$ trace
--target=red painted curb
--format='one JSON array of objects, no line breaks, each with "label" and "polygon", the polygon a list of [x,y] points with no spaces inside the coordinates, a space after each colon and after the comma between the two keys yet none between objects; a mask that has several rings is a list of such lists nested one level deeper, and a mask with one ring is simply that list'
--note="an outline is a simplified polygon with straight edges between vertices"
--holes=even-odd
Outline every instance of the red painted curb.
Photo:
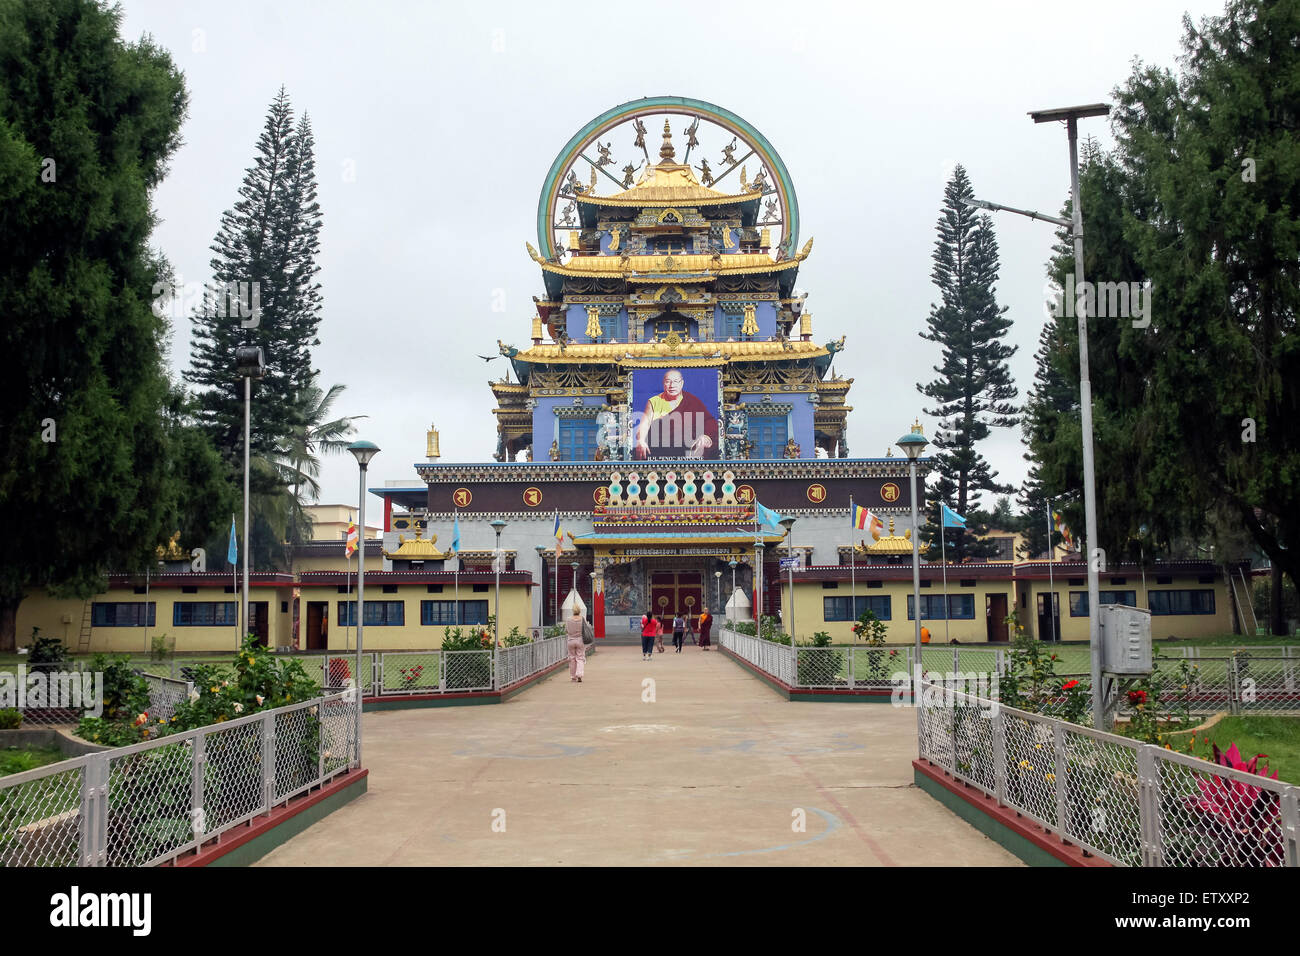
[{"label": "red painted curb", "polygon": [[208,843],[201,846],[190,855],[173,860],[170,865],[177,867],[203,867],[254,839],[259,837],[314,805],[346,789],[368,776],[368,769],[363,769],[345,772],[316,791],[301,795],[285,805],[273,808],[269,815],[257,817],[246,826],[224,833]]},{"label": "red painted curb", "polygon": [[927,760],[918,758],[912,762],[913,768],[987,816],[1067,865],[1074,867],[1112,867],[1110,863],[1100,858],[1085,853],[1081,848],[1063,841],[1061,837],[1022,816],[1012,808],[1001,805],[992,797],[951,777],[946,771]]}]

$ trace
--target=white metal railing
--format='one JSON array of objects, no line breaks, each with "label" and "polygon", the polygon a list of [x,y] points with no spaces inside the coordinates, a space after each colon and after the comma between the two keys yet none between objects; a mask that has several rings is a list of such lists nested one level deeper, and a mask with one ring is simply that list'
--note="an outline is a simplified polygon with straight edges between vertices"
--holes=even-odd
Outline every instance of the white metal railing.
[{"label": "white metal railing", "polygon": [[919,756],[1097,857],[1125,866],[1300,866],[1300,788],[1123,737],[1012,708],[929,681],[920,683],[923,706],[917,707]]},{"label": "white metal railing", "polygon": [[0,779],[0,866],[149,866],[167,862],[228,830],[242,825],[359,764],[356,697],[350,693],[333,694],[133,745],[90,754]]}]

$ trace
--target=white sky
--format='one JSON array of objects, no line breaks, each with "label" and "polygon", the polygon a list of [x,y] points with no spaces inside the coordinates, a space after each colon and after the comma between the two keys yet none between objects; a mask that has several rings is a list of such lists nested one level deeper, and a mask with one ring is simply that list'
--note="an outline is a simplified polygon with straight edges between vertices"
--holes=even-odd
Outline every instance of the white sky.
[{"label": "white sky", "polygon": [[[682,95],[723,105],[759,128],[780,153],[795,183],[802,222],[800,242],[816,237],[815,251],[799,270],[818,342],[848,335],[835,369],[854,379],[849,445],[853,457],[881,456],[926,404],[915,383],[931,379],[940,349],[918,337],[937,294],[929,273],[943,188],[955,162],[965,164],[978,196],[1056,215],[1069,190],[1065,128],[1031,123],[1029,110],[1103,101],[1130,74],[1132,58],[1174,67],[1184,10],[1195,18],[1222,13],[1223,0],[1095,0],[1087,6],[1047,2],[865,4],[656,2],[648,4],[305,2],[126,0],[123,33],[129,40],[149,31],[184,71],[192,104],[180,147],[154,202],[161,221],[154,240],[187,282],[208,279],[209,248],[224,210],[233,204],[271,99],[284,83],[295,109],[313,119],[323,224],[320,263],[325,306],[316,361],[325,382],[348,385],[336,412],[368,415],[357,433],[384,449],[371,466],[372,486],[413,476],[431,421],[440,428],[443,461],[489,461],[497,441],[488,381],[504,374],[503,359],[486,364],[473,356],[496,354],[496,339],[525,347],[542,276],[523,246],[534,238],[538,191],[553,157],[576,130],[610,106],[643,96]],[[999,303],[1010,307],[1013,376],[1024,398],[1031,383],[1053,227],[1004,213],[995,218],[1002,262]],[[982,448],[1002,480],[1019,484],[1026,472],[1019,430],[1000,430]],[[348,457],[327,460],[322,478],[322,502],[356,501],[356,464]],[[178,371],[189,363],[188,321],[176,322],[172,361]],[[1082,125],[1110,145],[1104,120]]]}]

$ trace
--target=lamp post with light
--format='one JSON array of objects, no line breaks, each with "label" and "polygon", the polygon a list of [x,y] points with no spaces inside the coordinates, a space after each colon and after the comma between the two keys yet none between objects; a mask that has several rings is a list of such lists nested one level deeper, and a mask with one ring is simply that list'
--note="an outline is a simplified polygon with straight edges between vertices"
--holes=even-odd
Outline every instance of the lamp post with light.
[{"label": "lamp post with light", "polygon": [[538,612],[538,628],[544,628],[544,602],[546,594],[546,590],[544,586],[545,568],[545,553],[546,547],[539,545],[534,547],[539,560],[540,573],[539,578],[538,601],[539,614]]},{"label": "lamp post with light", "polygon": [[489,523],[495,532],[494,569],[495,590],[494,609],[494,624],[491,632],[493,664],[494,686],[498,678],[498,656],[499,634],[501,626],[500,615],[500,574],[503,557],[501,550],[501,534],[507,523],[499,518]]},{"label": "lamp post with light", "polygon": [[779,523],[785,528],[787,557],[789,562],[788,572],[789,576],[789,633],[791,641],[792,653],[795,643],[795,620],[793,584],[794,556],[792,541],[792,528],[796,519],[792,517],[784,517]]},{"label": "lamp post with light", "polygon": [[916,462],[928,444],[918,419],[908,434],[901,437],[896,443],[909,458],[912,523],[913,588],[915,633],[914,638],[915,667],[914,674],[918,676],[913,682],[914,704],[920,705],[919,675],[923,673],[921,662],[921,613],[919,575],[919,524]]},{"label": "lamp post with light", "polygon": [[730,624],[730,629],[734,631],[735,622],[733,605],[736,587],[735,576],[738,562],[733,558],[729,562],[731,573],[732,592],[725,608],[728,613],[728,617]]},{"label": "lamp post with light", "polygon": [[237,371],[244,380],[244,481],[243,486],[244,542],[241,622],[243,627],[239,640],[241,647],[249,632],[248,608],[249,600],[250,484],[250,430],[251,408],[251,382],[253,378],[262,378],[265,370],[264,353],[260,346],[242,345],[235,348],[235,359]]},{"label": "lamp post with light", "polygon": [[364,685],[362,676],[364,613],[364,594],[365,532],[366,475],[369,463],[380,450],[374,443],[364,440],[351,443],[348,448],[359,464],[359,521],[358,550],[358,579],[357,600],[354,611],[357,625],[357,646],[355,691],[357,696],[357,721],[356,730],[358,767],[361,760],[361,725]]}]

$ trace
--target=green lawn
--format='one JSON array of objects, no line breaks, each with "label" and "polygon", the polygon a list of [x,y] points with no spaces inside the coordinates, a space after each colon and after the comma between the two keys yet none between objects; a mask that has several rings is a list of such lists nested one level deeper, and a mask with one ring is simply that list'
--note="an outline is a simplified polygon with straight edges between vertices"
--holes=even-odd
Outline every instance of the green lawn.
[{"label": "green lawn", "polygon": [[[1259,753],[1267,754],[1268,761],[1260,760],[1261,764],[1267,763],[1271,771],[1276,771],[1279,780],[1293,784],[1300,783],[1300,718],[1290,717],[1248,715],[1224,718],[1207,731],[1197,732],[1192,754],[1207,760],[1213,760],[1212,744],[1217,744],[1222,751],[1235,743],[1244,760],[1248,760]],[[1192,731],[1171,735],[1170,742],[1174,748],[1185,752]]]},{"label": "green lawn", "polygon": [[29,770],[66,759],[66,755],[56,748],[27,748],[8,747],[0,750],[0,777]]}]

